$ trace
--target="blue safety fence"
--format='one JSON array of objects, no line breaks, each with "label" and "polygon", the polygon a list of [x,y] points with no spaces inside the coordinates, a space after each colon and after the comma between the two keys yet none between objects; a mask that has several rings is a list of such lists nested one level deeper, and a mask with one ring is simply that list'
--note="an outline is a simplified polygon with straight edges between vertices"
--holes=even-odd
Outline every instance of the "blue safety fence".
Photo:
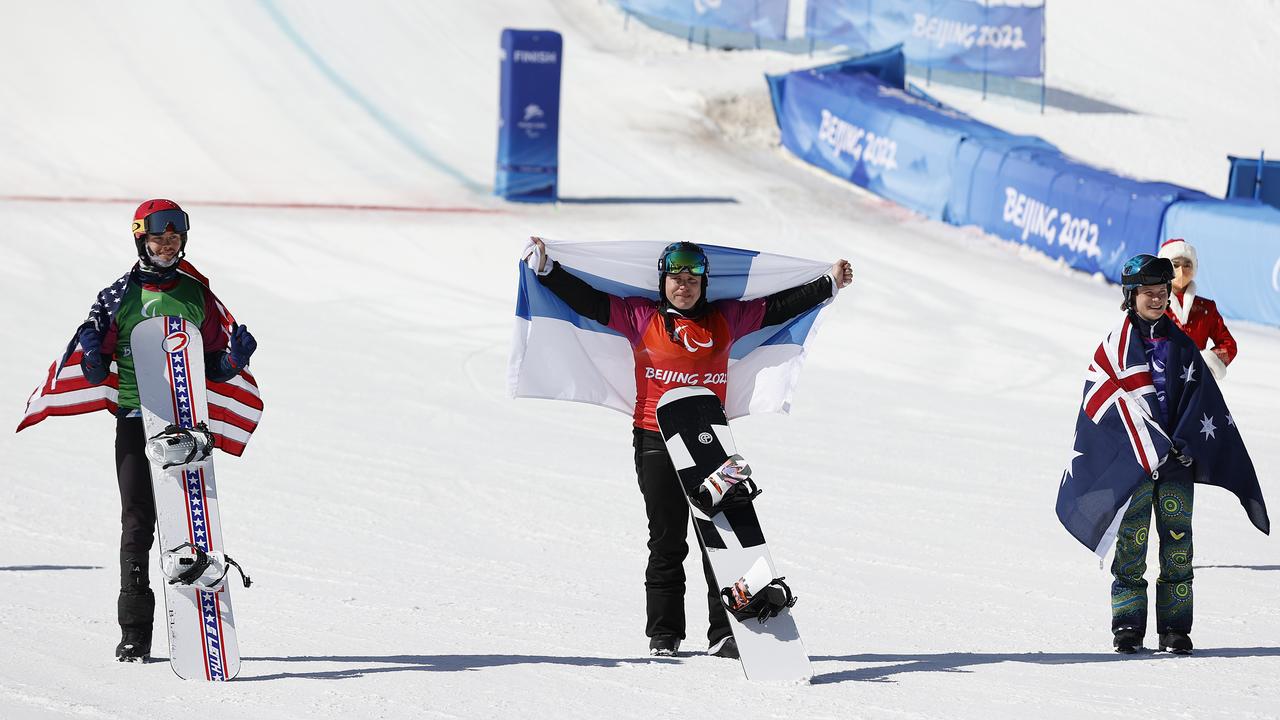
[{"label": "blue safety fence", "polygon": [[1200,295],[1214,300],[1224,315],[1280,326],[1280,210],[1254,200],[1207,200],[1195,202],[1179,202],[1170,207],[1166,215],[1162,239],[1183,238],[1196,248],[1198,264],[1195,280]]},{"label": "blue safety fence", "polygon": [[901,44],[907,60],[916,65],[965,72],[980,72],[1013,77],[1044,77],[1045,6],[1013,6],[968,0],[807,0],[805,34],[814,45],[842,45],[856,53],[864,53]]},{"label": "blue safety fence", "polygon": [[905,59],[899,47],[870,56],[777,76],[767,76],[784,145],[797,156],[840,177],[936,219],[944,219],[954,187],[963,180],[955,174],[960,145],[978,138],[997,138],[1056,153],[1052,145],[1036,137],[1016,137],[937,102],[905,84]]},{"label": "blue safety fence", "polygon": [[615,0],[616,4],[630,16],[634,16],[658,30],[685,37],[691,41],[705,43],[710,46],[739,48],[752,47],[759,48],[766,44],[785,42],[789,0]]},{"label": "blue safety fence", "polygon": [[1230,169],[1226,198],[1245,198],[1259,200],[1273,207],[1280,208],[1280,162],[1273,160],[1268,161],[1260,154],[1259,158],[1245,158],[1229,156]]},{"label": "blue safety fence", "polygon": [[1213,297],[1227,316],[1280,325],[1280,211],[1258,201],[1224,201],[1175,184],[1135,180],[1073,160],[1039,137],[1015,135],[985,124],[939,102],[905,82],[905,57],[900,47],[868,56],[767,78],[783,145],[798,157],[833,174],[930,217],[958,225],[972,225],[996,236],[1030,246],[1073,267],[1118,282],[1123,261],[1138,252],[1156,253],[1164,239],[1181,236],[1198,247],[1203,273],[1196,278],[1206,296]]},{"label": "blue safety fence", "polygon": [[1072,160],[1061,152],[977,141],[962,146],[957,162],[957,182],[952,188],[947,220],[956,225],[975,225],[992,234],[1026,244],[1054,258],[1064,259],[1071,267],[1092,273],[1101,273],[1112,282],[1118,282],[1123,261],[1140,252],[1155,253],[1159,245],[1165,212],[1175,201],[1210,199],[1203,193],[1168,183],[1137,181]]},{"label": "blue safety fence", "polygon": [[1056,153],[1054,146],[1040,138],[1014,135],[976,120],[934,100],[905,82],[905,59],[900,47],[876,54],[806,70],[767,77],[784,146],[798,156],[838,176],[934,218],[947,220],[954,187],[968,179],[957,174],[961,146],[982,138],[1013,147],[1028,147]]}]

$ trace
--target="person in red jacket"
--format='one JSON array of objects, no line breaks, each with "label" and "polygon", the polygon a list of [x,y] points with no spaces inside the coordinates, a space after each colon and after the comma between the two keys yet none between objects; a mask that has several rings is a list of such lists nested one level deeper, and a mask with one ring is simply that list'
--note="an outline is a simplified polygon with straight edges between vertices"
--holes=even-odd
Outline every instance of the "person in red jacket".
[{"label": "person in red jacket", "polygon": [[[1159,250],[1159,257],[1168,259],[1173,263],[1175,271],[1169,305],[1166,314],[1196,343],[1215,377],[1220,380],[1225,376],[1226,368],[1237,355],[1237,346],[1213,300],[1197,296],[1194,278],[1198,269],[1198,260],[1195,248],[1184,239],[1176,238],[1165,242]],[[1211,348],[1206,347],[1211,339],[1213,344]]]},{"label": "person in red jacket", "polygon": [[[676,656],[686,630],[684,603],[689,507],[656,422],[655,411],[660,397],[671,388],[703,384],[725,403],[731,344],[752,332],[787,321],[831,299],[854,279],[848,260],[836,260],[828,273],[802,285],[749,301],[731,300],[709,301],[706,294],[711,270],[705,252],[694,243],[680,242],[667,246],[658,260],[659,301],[644,297],[617,297],[596,289],[549,258],[543,241],[535,236],[525,261],[538,275],[538,281],[567,303],[576,313],[615,330],[631,342],[635,364],[636,398],[633,434],[635,467],[648,518],[650,556],[645,574],[647,629],[651,655]],[[738,649],[704,548],[701,552],[708,589],[708,654],[737,659]]]}]

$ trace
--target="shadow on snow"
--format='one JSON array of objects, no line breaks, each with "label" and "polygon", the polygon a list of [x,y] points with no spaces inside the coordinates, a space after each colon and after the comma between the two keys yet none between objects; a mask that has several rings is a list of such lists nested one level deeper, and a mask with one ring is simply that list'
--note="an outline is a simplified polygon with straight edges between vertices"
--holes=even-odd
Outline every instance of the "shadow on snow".
[{"label": "shadow on snow", "polygon": [[[877,666],[839,671],[813,676],[812,685],[852,681],[877,682],[896,682],[891,676],[916,672],[968,672],[969,667],[1007,662],[1047,665],[1148,661],[1186,661],[1183,657],[1148,651],[1135,655],[1123,655],[1112,652],[1098,653],[970,653],[964,652],[914,655],[872,654],[814,657],[813,661],[833,661],[877,664]],[[1196,649],[1191,658],[1280,657],[1280,647],[1256,647],[1252,648],[1212,648]]]},{"label": "shadow on snow", "polygon": [[264,662],[291,662],[349,664],[362,666],[342,669],[301,672],[287,672],[252,676],[240,675],[236,682],[271,680],[291,678],[329,679],[344,679],[379,673],[413,671],[444,672],[466,671],[515,665],[540,664],[611,668],[627,665],[658,664],[679,664],[679,659],[655,658],[609,658],[529,655],[389,655],[385,656],[303,656],[281,657],[244,657],[243,661]]},{"label": "shadow on snow", "polygon": [[26,572],[30,571],[69,570],[95,570],[102,569],[102,566],[80,565],[17,565],[13,566],[0,566],[0,571]]},{"label": "shadow on snow", "polygon": [[673,205],[696,204],[738,204],[738,200],[734,197],[722,196],[605,196],[583,197],[568,197],[562,196],[557,199],[558,203],[571,204],[598,205]]},{"label": "shadow on snow", "polygon": [[1280,565],[1194,565],[1194,570],[1211,569],[1245,569],[1259,571],[1280,571]]}]

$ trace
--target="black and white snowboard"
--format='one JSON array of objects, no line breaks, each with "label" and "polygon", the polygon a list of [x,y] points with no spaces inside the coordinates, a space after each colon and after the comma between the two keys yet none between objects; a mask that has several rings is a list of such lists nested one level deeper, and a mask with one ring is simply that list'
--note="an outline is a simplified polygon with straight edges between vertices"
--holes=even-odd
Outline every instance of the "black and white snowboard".
[{"label": "black and white snowboard", "polygon": [[213,439],[204,427],[208,419],[203,346],[199,328],[178,316],[162,316],[143,321],[132,331],[130,345],[135,364],[155,500],[171,667],[183,679],[230,680],[239,672],[240,660],[227,574],[234,562],[225,555],[211,452]]},{"label": "black and white snowboard", "polygon": [[796,601],[773,564],[754,506],[754,497],[759,494],[749,468],[738,454],[720,400],[706,387],[691,386],[669,390],[660,400],[655,414],[666,446],[690,503],[695,527],[704,544],[725,604],[746,676],[753,680],[780,681],[808,681],[813,671],[789,607]]}]

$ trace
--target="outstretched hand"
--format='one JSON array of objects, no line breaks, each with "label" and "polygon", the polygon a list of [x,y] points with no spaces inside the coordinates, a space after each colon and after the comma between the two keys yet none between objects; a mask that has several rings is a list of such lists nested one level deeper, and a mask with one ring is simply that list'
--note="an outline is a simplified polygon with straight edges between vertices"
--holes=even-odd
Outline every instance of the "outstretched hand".
[{"label": "outstretched hand", "polygon": [[524,262],[539,275],[543,274],[547,260],[547,256],[544,242],[540,237],[534,236],[530,236],[530,246],[526,246],[526,252],[523,258]]},{"label": "outstretched hand", "polygon": [[230,359],[236,368],[243,368],[247,366],[252,355],[257,350],[257,341],[245,325],[233,325],[229,343]]},{"label": "outstretched hand", "polygon": [[851,264],[846,259],[839,259],[831,267],[830,273],[835,283],[837,290],[842,289],[852,283],[853,279],[853,272]]}]

